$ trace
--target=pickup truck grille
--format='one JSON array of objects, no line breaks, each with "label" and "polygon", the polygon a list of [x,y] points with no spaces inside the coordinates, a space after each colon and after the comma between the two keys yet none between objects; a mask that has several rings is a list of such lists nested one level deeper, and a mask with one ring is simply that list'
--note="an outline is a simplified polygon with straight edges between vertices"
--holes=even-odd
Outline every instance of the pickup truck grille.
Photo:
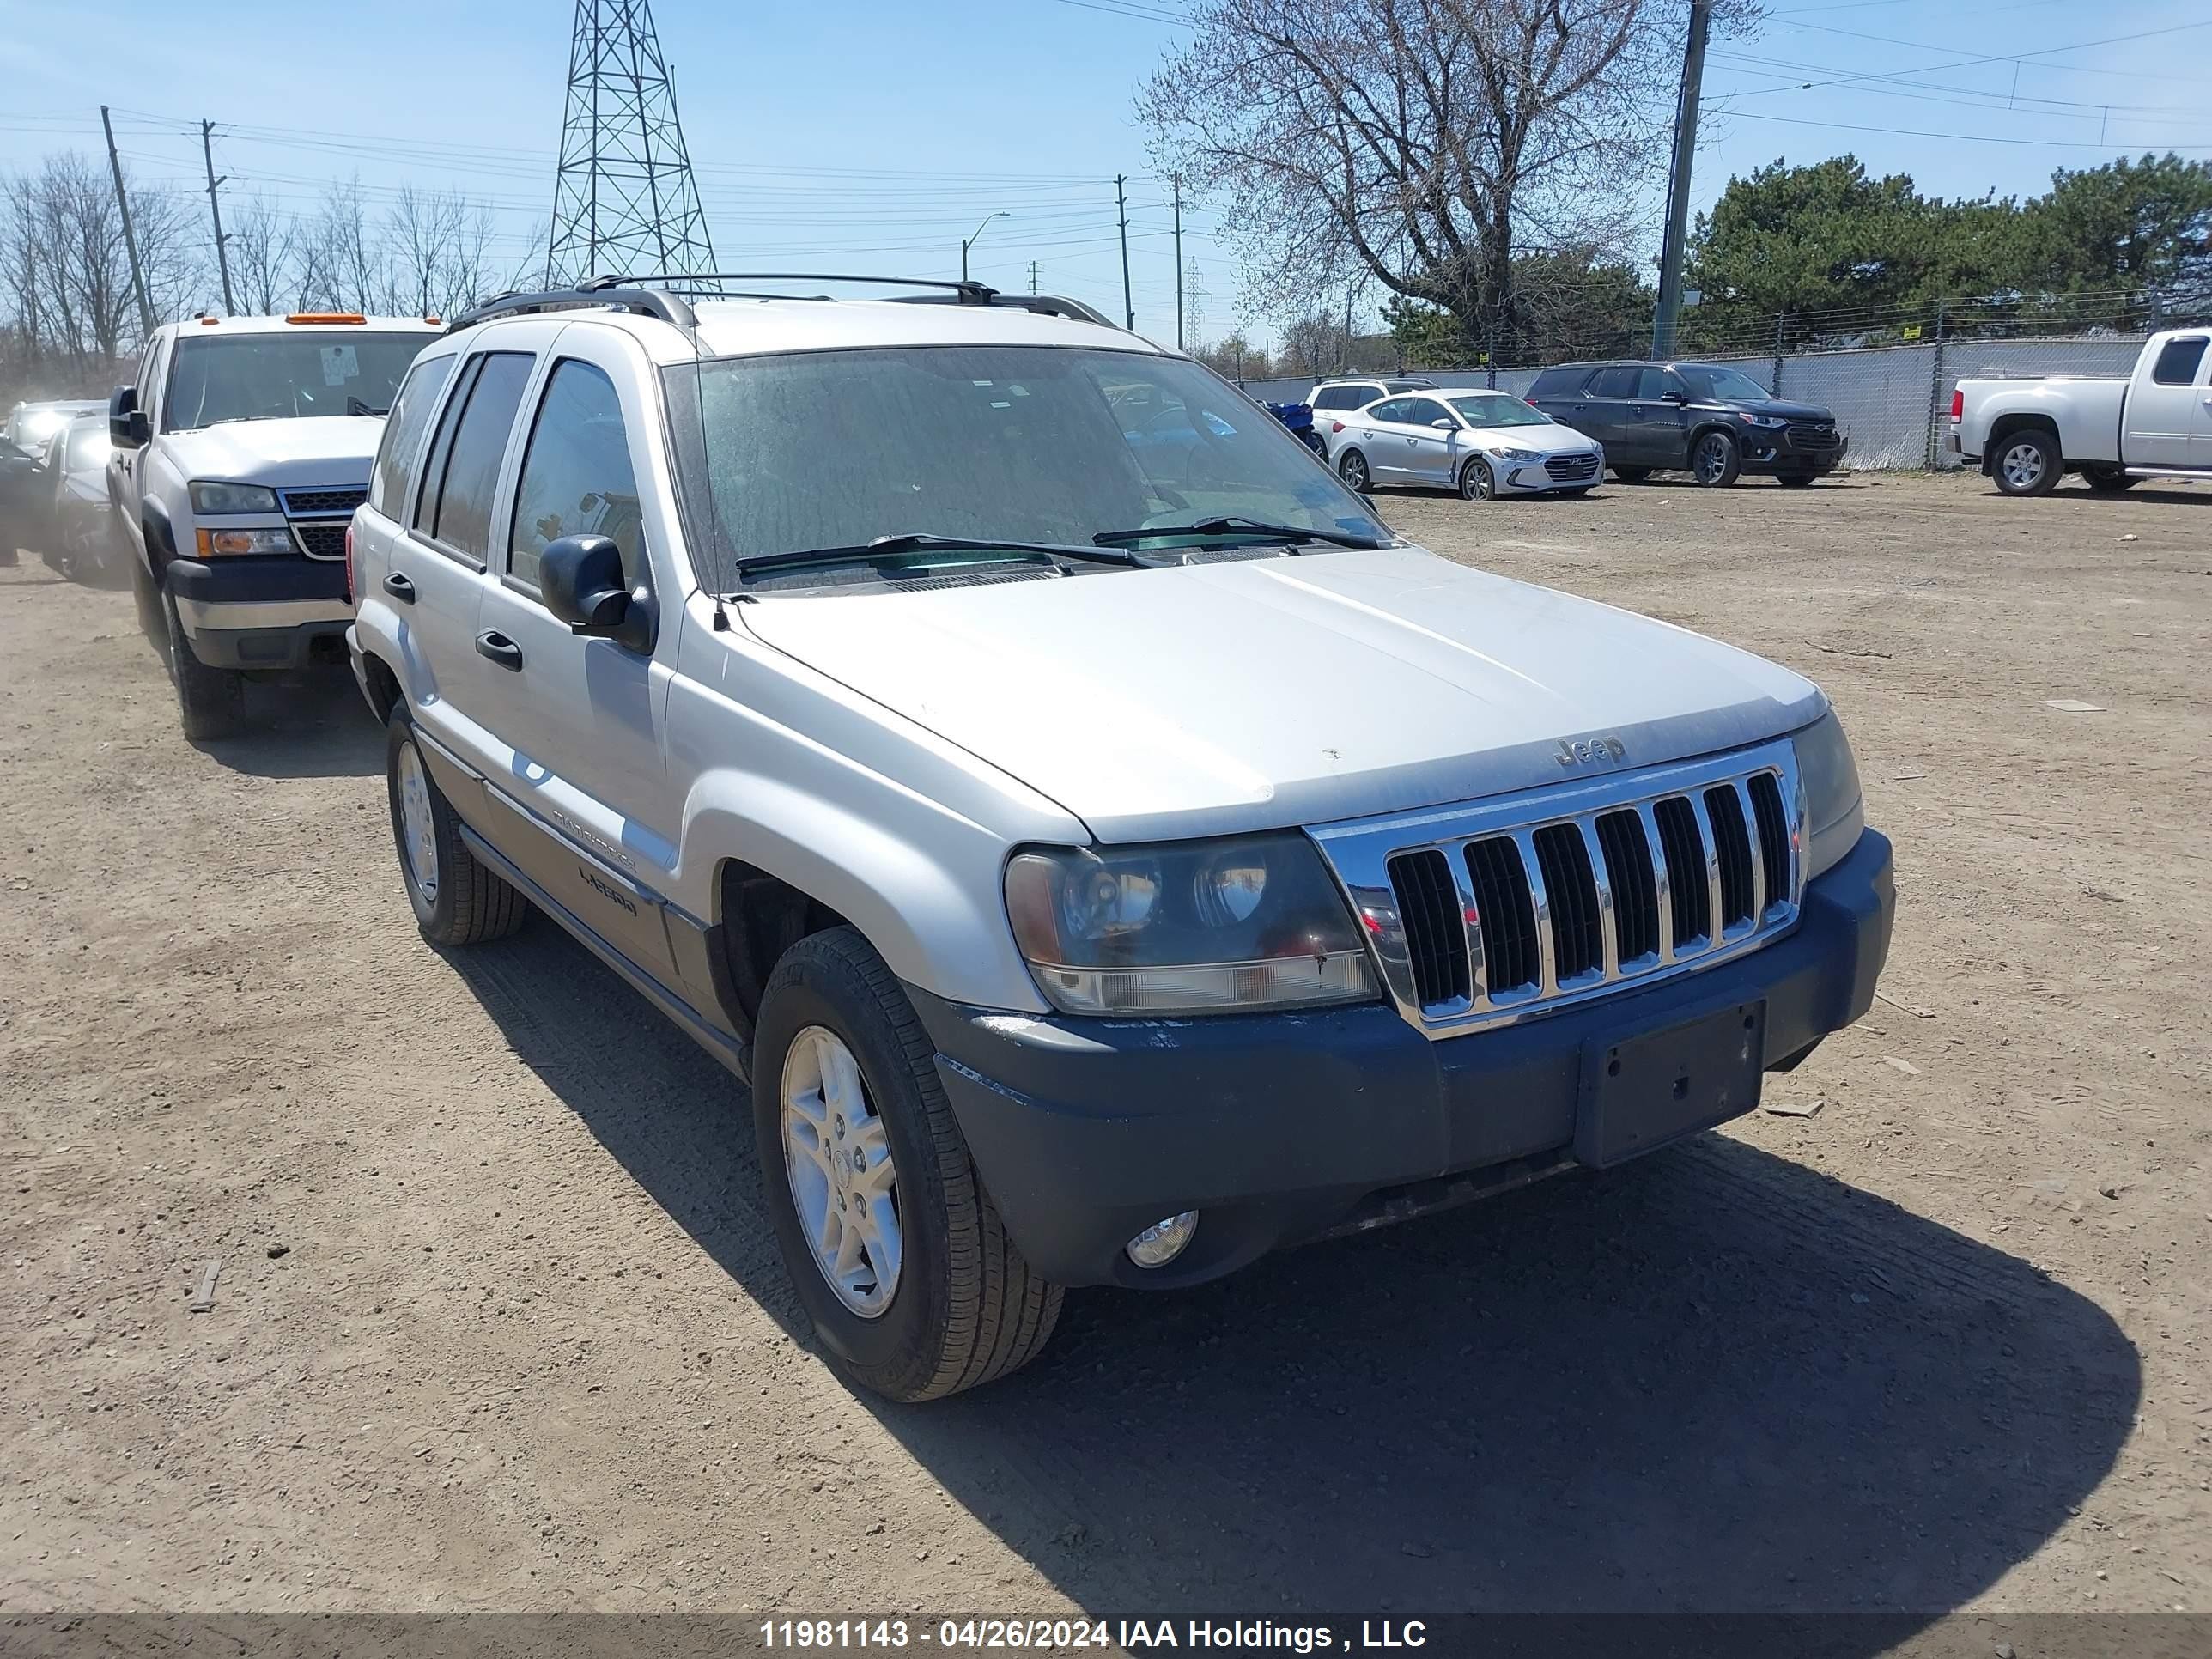
[{"label": "pickup truck grille", "polygon": [[1741,955],[1795,924],[1802,896],[1803,812],[1792,747],[1785,739],[1730,756],[1567,784],[1504,799],[1382,819],[1318,827],[1312,832],[1365,923],[1389,989],[1408,1020],[1435,1038],[1507,1023]]},{"label": "pickup truck grille", "polygon": [[1554,483],[1570,483],[1595,478],[1598,470],[1597,456],[1594,453],[1549,457],[1545,463],[1547,477]]},{"label": "pickup truck grille", "polygon": [[1788,428],[1794,445],[1802,449],[1820,449],[1835,447],[1840,441],[1838,431],[1833,422],[1793,422]]},{"label": "pickup truck grille", "polygon": [[368,492],[364,488],[303,490],[280,491],[280,499],[288,517],[305,517],[338,514],[349,516],[356,508],[365,502]]},{"label": "pickup truck grille", "polygon": [[367,501],[367,489],[359,487],[281,490],[277,495],[301,551],[311,559],[338,562],[344,557],[344,534],[355,509]]},{"label": "pickup truck grille", "polygon": [[309,558],[325,561],[343,560],[344,554],[344,542],[349,520],[321,521],[295,521],[291,526],[295,540],[302,552]]}]

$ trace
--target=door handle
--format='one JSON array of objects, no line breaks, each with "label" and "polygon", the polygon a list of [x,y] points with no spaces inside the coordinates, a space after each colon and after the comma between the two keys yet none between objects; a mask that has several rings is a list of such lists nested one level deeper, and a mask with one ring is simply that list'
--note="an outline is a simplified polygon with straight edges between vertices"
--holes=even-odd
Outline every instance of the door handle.
[{"label": "door handle", "polygon": [[404,603],[412,605],[416,600],[416,595],[414,585],[405,575],[394,572],[383,578],[382,587],[386,593]]},{"label": "door handle", "polygon": [[477,653],[510,672],[520,672],[523,665],[522,653],[519,647],[505,635],[495,631],[489,630],[476,635],[476,647]]}]

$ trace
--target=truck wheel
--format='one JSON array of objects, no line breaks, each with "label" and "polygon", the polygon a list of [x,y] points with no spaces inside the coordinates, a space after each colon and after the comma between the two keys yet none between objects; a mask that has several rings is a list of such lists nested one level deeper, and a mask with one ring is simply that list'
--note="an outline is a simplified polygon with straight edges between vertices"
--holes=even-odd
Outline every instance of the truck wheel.
[{"label": "truck wheel", "polygon": [[2118,468],[2096,467],[2085,469],[2083,475],[2085,482],[2091,489],[2102,493],[2118,493],[2132,488],[2140,481],[2137,477]]},{"label": "truck wheel", "polygon": [[1362,453],[1357,449],[1347,449],[1340,456],[1335,469],[1342,482],[1355,491],[1367,493],[1371,488],[1371,482],[1367,464]]},{"label": "truck wheel", "polygon": [[460,835],[457,819],[428,772],[406,715],[404,698],[387,721],[387,788],[392,830],[407,896],[423,936],[433,944],[447,946],[466,945],[509,936],[528,919],[529,905],[519,890],[477,860]]},{"label": "truck wheel", "polygon": [[2003,440],[1991,474],[1998,489],[2008,495],[2027,496],[2045,495],[2056,487],[2063,470],[2056,438],[2047,432],[2032,428],[2014,432]]},{"label": "truck wheel", "polygon": [[1653,469],[1645,466],[1613,465],[1609,469],[1616,478],[1624,483],[1634,483],[1642,482],[1648,478]]},{"label": "truck wheel", "polygon": [[1479,457],[1468,460],[1459,475],[1458,491],[1462,498],[1471,501],[1487,501],[1492,499],[1495,487],[1493,476],[1488,465]]},{"label": "truck wheel", "polygon": [[1728,487],[1735,482],[1741,471],[1741,454],[1735,439],[1729,432],[1715,429],[1701,434],[1693,447],[1691,459],[1692,471],[1698,483],[1705,487]]},{"label": "truck wheel", "polygon": [[244,717],[244,676],[239,672],[206,666],[197,659],[183,630],[173,598],[164,593],[161,602],[166,629],[166,660],[179,704],[182,728],[187,738],[198,741],[234,736]]},{"label": "truck wheel", "polygon": [[976,1172],[934,1067],[933,1047],[893,974],[856,930],[847,926],[805,938],[781,956],[763,994],[752,1065],[755,1129],[764,1194],[788,1273],[822,1342],[867,1389],[902,1403],[942,1397],[1005,1376],[1036,1357],[1054,1329],[1065,1293],[1031,1269],[1016,1249]]}]

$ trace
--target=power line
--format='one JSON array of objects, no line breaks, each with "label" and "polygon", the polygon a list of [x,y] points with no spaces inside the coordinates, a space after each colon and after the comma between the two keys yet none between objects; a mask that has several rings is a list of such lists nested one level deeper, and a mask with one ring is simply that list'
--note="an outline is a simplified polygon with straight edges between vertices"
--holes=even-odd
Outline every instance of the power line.
[{"label": "power line", "polygon": [[[1905,136],[1954,142],[2001,144],[2008,146],[2075,148],[2109,151],[2116,148],[2131,149],[2138,146],[2118,146],[2087,140],[2027,138],[1933,131],[1826,121],[1806,118],[1793,118],[1732,109],[1728,112],[1735,118],[1888,136]],[[2212,143],[2194,144],[2145,144],[2142,148],[2170,150],[2212,150]]]}]

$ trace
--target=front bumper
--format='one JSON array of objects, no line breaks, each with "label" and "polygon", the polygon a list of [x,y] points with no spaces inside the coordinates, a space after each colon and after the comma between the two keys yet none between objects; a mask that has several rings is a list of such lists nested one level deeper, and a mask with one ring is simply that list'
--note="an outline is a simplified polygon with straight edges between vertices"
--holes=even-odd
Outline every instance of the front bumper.
[{"label": "front bumper", "polygon": [[[1574,451],[1553,455],[1539,454],[1523,460],[1486,456],[1493,471],[1493,495],[1525,495],[1593,488],[1602,481],[1606,466],[1601,451]],[[1577,463],[1594,452],[1597,459],[1585,473]],[[1565,477],[1553,476],[1552,463],[1560,463]]]},{"label": "front bumper", "polygon": [[196,657],[208,666],[246,670],[289,669],[338,647],[318,645],[319,641],[342,639],[355,614],[346,593],[343,563],[283,556],[204,561],[179,558],[167,562],[164,580],[176,605],[179,622]]},{"label": "front bumper", "polygon": [[[986,1185],[1018,1249],[1042,1274],[1062,1284],[1173,1286],[1217,1278],[1285,1242],[1407,1217],[1520,1184],[1574,1164],[1586,1053],[1739,1006],[1763,1004],[1764,1068],[1783,1069],[1869,1009],[1890,939],[1894,901],[1889,842],[1869,830],[1842,862],[1807,888],[1797,927],[1759,950],[1711,969],[1511,1026],[1432,1042],[1384,1002],[1314,1012],[1148,1020],[1093,1020],[1011,1014],[953,1004],[908,988],[937,1051],[937,1069]],[[1191,1208],[1201,1215],[1192,1245],[1166,1268],[1139,1270],[1121,1254],[1123,1243],[1149,1224]],[[1756,1103],[1745,1098],[1721,1114],[1737,1116]]]},{"label": "front bumper", "polygon": [[1737,429],[1741,471],[1761,475],[1800,474],[1823,475],[1840,465],[1848,451],[1849,439],[1839,432],[1835,442],[1821,445],[1808,444],[1790,428],[1777,432],[1745,428]]}]

